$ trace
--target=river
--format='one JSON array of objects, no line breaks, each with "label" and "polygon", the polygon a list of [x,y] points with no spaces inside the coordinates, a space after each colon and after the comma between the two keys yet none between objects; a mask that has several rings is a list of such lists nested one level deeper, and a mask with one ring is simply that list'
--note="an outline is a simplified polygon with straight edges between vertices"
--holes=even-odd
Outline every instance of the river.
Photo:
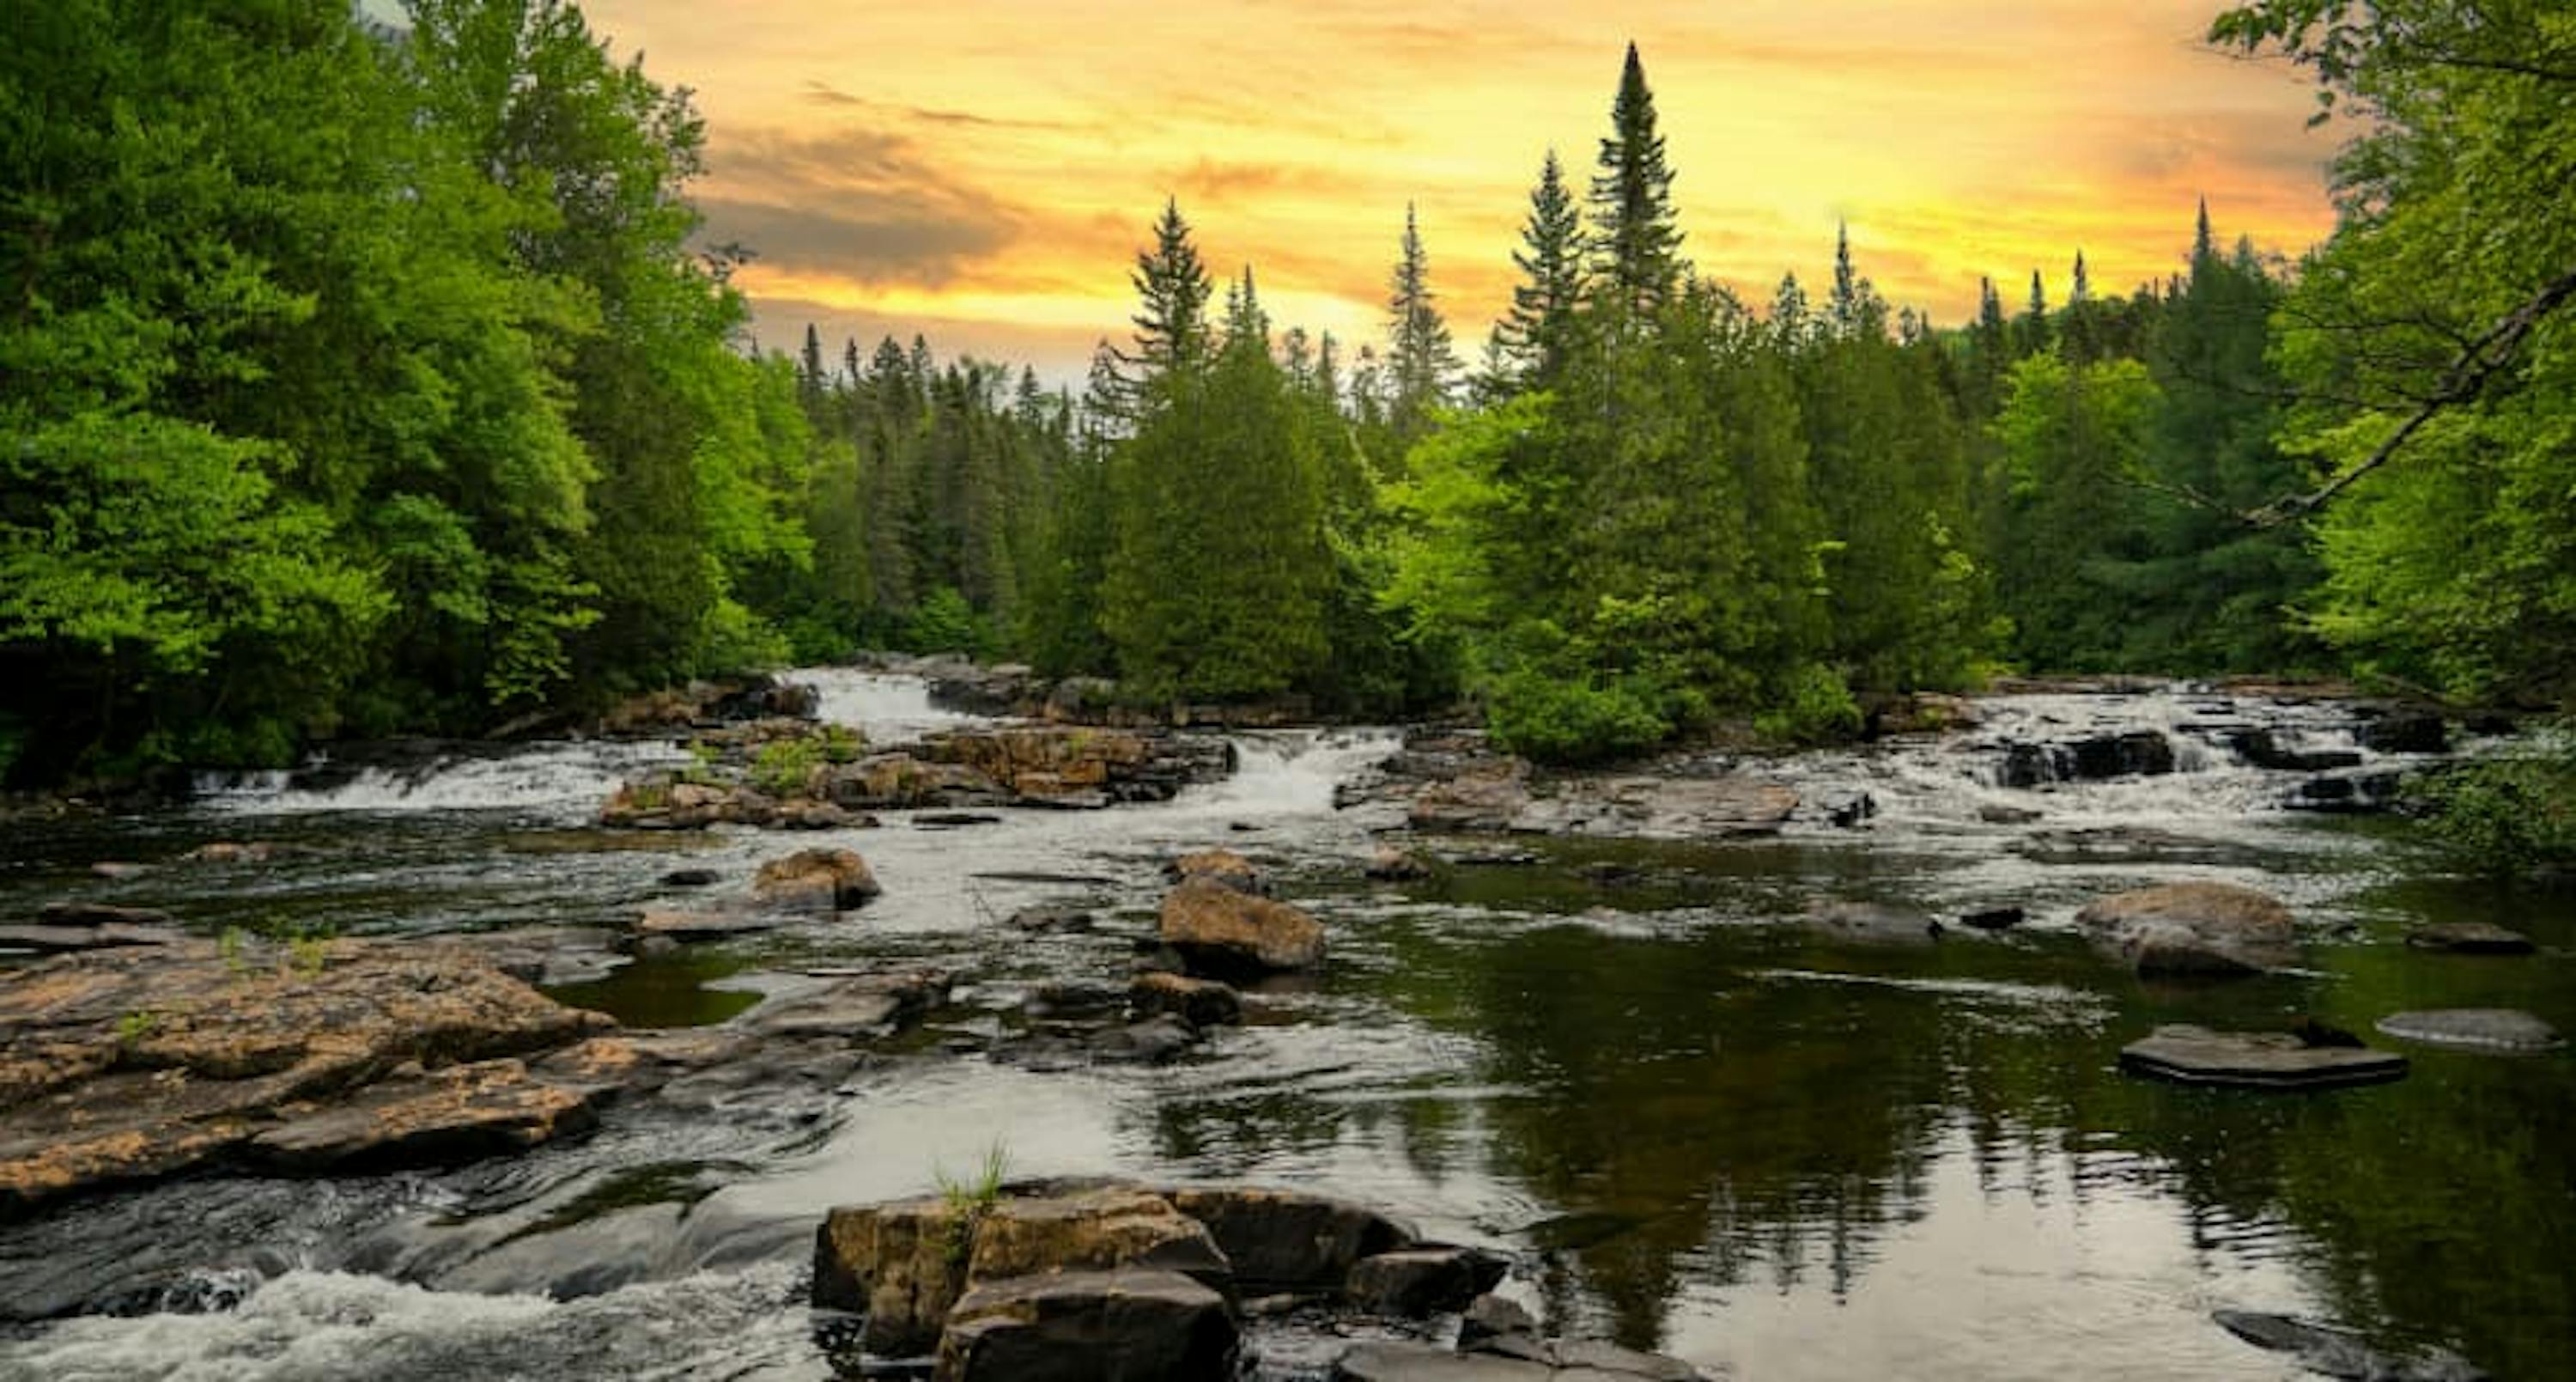
[{"label": "river", "polygon": [[[2298,775],[2246,766],[2224,748],[2230,727],[2267,726],[2286,742],[2349,747],[2351,716],[2335,705],[2168,690],[1988,698],[1979,730],[1747,765],[1822,796],[1866,790],[1878,809],[1857,829],[1799,816],[1779,838],[1722,844],[1514,838],[1530,859],[1457,865],[1422,883],[1370,884],[1359,875],[1389,808],[1334,809],[1335,790],[1397,747],[1393,733],[1343,730],[1238,735],[1239,772],[1166,803],[1089,812],[997,811],[998,823],[934,830],[891,811],[880,828],[807,835],[605,833],[590,821],[613,783],[676,748],[572,742],[433,753],[399,768],[209,780],[197,805],[140,817],[18,825],[0,848],[0,914],[63,897],[171,909],[193,927],[388,934],[535,925],[618,926],[673,892],[659,880],[682,865],[744,879],[761,859],[816,842],[861,850],[886,892],[855,916],[636,963],[556,990],[637,1026],[719,1022],[752,1005],[770,970],[837,959],[925,961],[960,975],[951,1003],[907,1043],[831,1091],[710,1097],[697,1117],[616,1115],[589,1137],[455,1170],[309,1180],[199,1178],[81,1201],[0,1231],[0,1378],[830,1378],[831,1362],[802,1301],[812,1228],[829,1206],[920,1192],[1001,1146],[1014,1174],[1106,1172],[1313,1187],[1385,1206],[1438,1235],[1512,1251],[1515,1293],[1557,1329],[1662,1350],[1739,1379],[2290,1378],[2298,1368],[2215,1327],[2212,1309],[2276,1310],[2352,1327],[2386,1350],[2441,1345],[2508,1379],[2576,1377],[2576,1060],[2410,1049],[2411,1075],[2390,1085],[2290,1096],[2150,1084],[2117,1071],[2117,1048],[2165,1021],[2280,1027],[2307,1015],[2358,1032],[2397,1009],[2512,1005],[2576,1031],[2576,906],[2566,894],[2447,877],[2398,820],[2283,811]],[[1249,1022],[1167,1067],[1026,1063],[987,1051],[1035,984],[1123,976],[1175,853],[1217,844],[1247,852],[1328,926],[1333,958],[1318,981],[1255,993]],[[2077,939],[2073,911],[2104,892],[2183,878],[2252,883],[2289,901],[2306,940],[2301,968],[2210,988],[2145,984]],[[2172,775],[2015,788],[1996,785],[2005,744],[2112,729],[2157,731],[2178,750]],[[2019,906],[2021,927],[1903,948],[1828,941],[1795,920],[1820,899],[1895,901],[1944,915]],[[958,722],[905,678],[815,671],[825,713],[882,740]],[[2510,924],[2543,947],[2520,959],[2425,954],[2401,943],[2410,926],[2463,919]],[[97,879],[98,860],[161,862],[213,839],[284,845],[271,863],[198,864]],[[1100,932],[1029,935],[1002,919],[1036,905],[1094,909]],[[1310,1376],[1316,1359],[1280,1344],[1263,1377]]]}]

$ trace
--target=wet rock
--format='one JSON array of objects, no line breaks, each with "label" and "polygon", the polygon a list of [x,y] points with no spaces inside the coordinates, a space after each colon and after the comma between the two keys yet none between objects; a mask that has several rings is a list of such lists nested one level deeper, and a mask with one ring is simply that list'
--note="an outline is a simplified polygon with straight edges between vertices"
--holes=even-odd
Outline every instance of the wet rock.
[{"label": "wet rock", "polygon": [[1159,916],[1159,939],[1180,953],[1194,973],[1215,977],[1310,969],[1323,962],[1325,945],[1322,927],[1309,914],[1287,904],[1246,894],[1205,878],[1193,878],[1172,889],[1162,901]]},{"label": "wet rock", "polygon": [[2061,781],[2106,780],[2125,776],[2170,774],[2175,770],[2176,756],[2171,742],[2158,730],[2137,730],[2089,737],[2062,744],[2009,744],[1996,773],[1999,786],[2026,789]]},{"label": "wet rock", "polygon": [[1856,828],[1876,815],[1877,807],[1874,798],[1866,791],[1839,789],[1825,794],[1818,802],[1819,811],[1832,826],[1847,829]]},{"label": "wet rock", "polygon": [[1010,925],[1020,930],[1039,933],[1052,932],[1076,933],[1091,931],[1096,926],[1097,916],[1090,911],[1066,908],[1034,907],[1018,910],[1007,919]]},{"label": "wet rock", "polygon": [[2112,827],[2037,831],[2011,845],[2013,851],[2035,862],[2047,864],[2186,864],[2219,867],[2261,864],[2262,855],[2239,841],[2207,838],[2146,827],[2116,826]]},{"label": "wet rock", "polygon": [[1431,783],[1415,795],[1407,814],[1408,823],[1417,830],[1451,832],[1498,832],[1510,829],[1530,806],[1527,763],[1513,758]]},{"label": "wet rock", "polygon": [[139,946],[171,945],[188,939],[187,933],[174,927],[109,922],[93,924],[0,925],[0,947],[46,954],[61,954]]},{"label": "wet rock", "polygon": [[2284,744],[2276,731],[2264,728],[2235,731],[2228,738],[2229,745],[2240,759],[2249,765],[2275,771],[2323,772],[2358,766],[2364,758],[2357,750],[2315,750],[2294,748]]},{"label": "wet rock", "polygon": [[1165,877],[1175,882],[1203,879],[1250,895],[1266,892],[1258,868],[1243,856],[1231,850],[1217,848],[1185,854],[1167,863],[1163,870]]},{"label": "wet rock", "polygon": [[1127,990],[1128,1013],[1139,1018],[1170,1014],[1197,1028],[1240,1023],[1242,1019],[1242,1004],[1238,991],[1218,981],[1193,979],[1171,973],[1152,973],[1136,976]]},{"label": "wet rock", "polygon": [[2403,1056],[2340,1043],[2314,1044],[2295,1032],[2225,1032],[2178,1024],[2158,1027],[2152,1035],[2121,1048],[2120,1063],[2125,1070],[2179,1082],[2253,1088],[2314,1088],[2385,1082],[2403,1077],[2409,1065]]},{"label": "wet rock", "polygon": [[720,941],[775,930],[785,922],[777,914],[722,910],[700,911],[655,908],[646,910],[632,925],[631,932],[638,939],[659,938],[681,943]]},{"label": "wet rock", "polygon": [[2392,1355],[2373,1350],[2359,1332],[2282,1315],[2218,1309],[2211,1318],[2236,1337],[2267,1350],[2292,1354],[2304,1370],[2323,1376],[2360,1382],[2486,1382],[2489,1374],[2455,1354],[2437,1348],[2410,1355]]},{"label": "wet rock", "polygon": [[1449,861],[1458,866],[1484,868],[1519,868],[1534,867],[1544,862],[1541,855],[1527,850],[1509,849],[1468,850],[1451,856]]},{"label": "wet rock", "polygon": [[666,775],[620,785],[600,811],[600,824],[613,829],[696,831],[718,824],[809,830],[851,828],[874,825],[873,819],[854,814],[833,802],[804,797],[776,798],[747,786],[672,780]]},{"label": "wet rock", "polygon": [[1335,1382],[1704,1382],[1703,1375],[1685,1363],[1665,1356],[1639,1353],[1596,1342],[1542,1342],[1506,1335],[1496,1351],[1454,1352],[1424,1344],[1401,1342],[1361,1343],[1348,1351],[1335,1363]]},{"label": "wet rock", "polygon": [[715,885],[721,881],[721,875],[717,870],[710,868],[691,867],[672,870],[662,875],[659,881],[663,886],[680,887],[703,887]]},{"label": "wet rock", "polygon": [[1040,985],[1023,1000],[1022,1009],[1030,1017],[1044,1019],[1100,1020],[1126,1012],[1130,995],[1126,988],[1104,984],[1075,982],[1054,982]]},{"label": "wet rock", "polygon": [[2425,950],[2467,954],[2529,954],[2536,948],[2529,937],[2504,927],[2484,922],[2457,922],[2423,926],[2409,932],[2405,942],[2411,947]]},{"label": "wet rock", "polygon": [[1985,823],[2004,825],[2028,824],[2042,819],[2043,813],[2033,809],[1994,803],[1987,803],[1979,806],[1977,812],[1978,818]]},{"label": "wet rock", "polygon": [[93,876],[110,881],[124,881],[150,873],[150,867],[139,862],[122,861],[99,861],[90,865],[89,871]]},{"label": "wet rock", "polygon": [[964,764],[925,761],[903,751],[869,755],[849,764],[831,766],[824,772],[823,791],[832,803],[850,810],[890,809],[955,808],[1004,805],[1010,800],[1010,793],[990,777]]},{"label": "wet rock", "polygon": [[249,1158],[265,1166],[288,1171],[348,1171],[451,1164],[522,1151],[594,1125],[593,1103],[600,1090],[536,1078],[522,1060],[504,1059],[450,1067],[384,1081],[344,1104],[299,1117],[287,1106],[288,1122],[250,1139]]},{"label": "wet rock", "polygon": [[2363,746],[2375,752],[2395,754],[2440,754],[2448,751],[2447,725],[2441,716],[2427,712],[2397,712],[2366,722],[2356,735]]},{"label": "wet rock", "polygon": [[958,765],[998,785],[1010,797],[1032,805],[1168,800],[1190,783],[1218,780],[1233,769],[1231,748],[1220,739],[1063,725],[1033,725],[945,733],[926,740],[919,752],[935,763]]},{"label": "wet rock", "polygon": [[2381,1019],[2375,1027],[2386,1035],[2438,1046],[2512,1053],[2528,1053],[2555,1049],[2563,1040],[2554,1027],[2533,1014],[2516,1009],[2490,1009],[2444,1009],[2400,1012]]},{"label": "wet rock", "polygon": [[836,972],[804,976],[809,981],[779,993],[735,1020],[744,1030],[770,1038],[859,1040],[880,1038],[913,1023],[948,996],[952,978],[939,970],[911,968],[855,972]]},{"label": "wet rock", "polygon": [[1939,922],[1926,913],[1911,908],[1861,901],[1832,901],[1813,904],[1802,917],[1804,927],[1829,940],[1867,944],[1928,944],[1944,931]]},{"label": "wet rock", "polygon": [[166,927],[175,923],[176,919],[170,912],[152,908],[119,906],[81,902],[54,902],[42,905],[36,919],[36,925],[54,927],[95,927],[107,925]]},{"label": "wet rock", "polygon": [[1373,881],[1392,882],[1420,881],[1433,876],[1434,868],[1430,861],[1419,853],[1393,846],[1382,846],[1373,853],[1363,871],[1365,877]]},{"label": "wet rock", "polygon": [[971,1229],[962,1208],[938,1197],[832,1209],[817,1232],[812,1299],[814,1306],[863,1313],[862,1347],[871,1354],[919,1357],[934,1350],[950,1309],[964,1293]]},{"label": "wet rock", "polygon": [[[405,1156],[441,1158],[518,1145],[577,1126],[574,1100],[556,1100],[501,1068],[468,1077],[435,1072],[567,1047],[615,1025],[603,1015],[563,1007],[455,944],[338,942],[306,955],[253,954],[192,942],[56,959],[0,977],[0,1214],[18,1212],[95,1186],[146,1179],[233,1160],[260,1160],[254,1141],[275,1130],[345,1110],[359,1111],[328,1136],[315,1132],[303,1154],[318,1164],[333,1146],[402,1148]],[[458,1121],[456,1137],[442,1141],[441,1117]],[[450,1086],[401,1082],[453,1078]]]},{"label": "wet rock", "polygon": [[809,849],[762,864],[754,879],[753,897],[766,905],[799,910],[834,912],[860,907],[883,891],[859,854],[849,849]]},{"label": "wet rock", "polygon": [[1205,1041],[1205,1032],[1176,1016],[1161,1014],[1097,1033],[1088,1044],[1094,1058],[1110,1063],[1163,1064],[1175,1059]]},{"label": "wet rock", "polygon": [[1232,1266],[1238,1288],[1248,1296],[1281,1293],[1337,1293],[1343,1289],[1352,1266],[1364,1258],[1407,1247],[1418,1239],[1412,1229],[1363,1205],[1302,1192],[1240,1187],[1182,1187],[1165,1192],[1174,1207],[1205,1226]]},{"label": "wet rock", "polygon": [[2223,883],[2186,882],[2127,892],[2093,902],[2077,913],[2076,922],[2101,945],[2130,963],[2142,974],[2214,976],[2255,972],[2289,963],[2295,942],[2290,913],[2281,901],[2251,889]]},{"label": "wet rock", "polygon": [[1231,1290],[1232,1266],[1204,1225],[1180,1212],[1167,1198],[1138,1187],[1111,1185],[1065,1193],[1003,1197],[974,1222],[968,1272],[969,1286],[1047,1272],[1138,1267],[1179,1273],[1219,1291]]},{"label": "wet rock", "polygon": [[2403,785],[2399,773],[2381,771],[2315,777],[2297,785],[2282,803],[2288,809],[2327,814],[2376,814],[2394,809]]},{"label": "wet rock", "polygon": [[1461,1351],[1475,1351],[1492,1341],[1508,1338],[1536,1339],[1539,1323],[1517,1302],[1487,1293],[1476,1298],[1462,1312],[1457,1345]]},{"label": "wet rock", "polygon": [[2008,906],[1963,913],[1959,919],[1961,925],[1973,929],[1989,931],[2003,930],[2020,924],[2026,919],[2024,909],[2016,906]]},{"label": "wet rock", "polygon": [[1188,1277],[1169,1272],[1123,1269],[1053,1273],[979,1285],[955,1306],[939,1343],[935,1382],[1202,1382],[1232,1376],[1239,1330],[1225,1297]]},{"label": "wet rock", "polygon": [[998,824],[1003,822],[1003,817],[993,813],[953,811],[935,811],[917,814],[912,819],[916,827],[942,829]]},{"label": "wet rock", "polygon": [[263,841],[240,842],[230,841],[214,841],[196,847],[178,856],[182,861],[221,864],[260,864],[272,861],[280,851],[280,845]]},{"label": "wet rock", "polygon": [[1693,840],[1760,837],[1778,833],[1800,804],[1799,793],[1784,784],[1739,775],[1719,774],[1706,776],[1619,776],[1581,779],[1567,783],[1555,796],[1532,801],[1511,826],[1522,832],[1665,840]]},{"label": "wet rock", "polygon": [[1392,1317],[1421,1319],[1437,1313],[1459,1310],[1502,1281],[1510,1262],[1500,1254],[1477,1247],[1421,1244],[1365,1258],[1354,1264],[1348,1274],[1344,1292],[1353,1305],[1367,1312]]}]

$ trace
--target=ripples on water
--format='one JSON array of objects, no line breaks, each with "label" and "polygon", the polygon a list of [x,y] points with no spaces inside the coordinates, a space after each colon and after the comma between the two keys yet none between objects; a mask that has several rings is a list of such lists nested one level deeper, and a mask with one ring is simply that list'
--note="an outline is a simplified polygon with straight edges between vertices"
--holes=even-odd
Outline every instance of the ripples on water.
[{"label": "ripples on water", "polygon": [[[935,833],[888,812],[884,829],[805,835],[607,835],[583,824],[617,778],[678,753],[668,746],[557,744],[433,755],[404,767],[220,781],[196,811],[29,833],[0,854],[0,909],[66,895],[173,908],[192,923],[403,931],[530,924],[614,925],[673,893],[655,880],[684,863],[742,882],[760,859],[814,842],[863,850],[888,892],[860,916],[646,965],[567,995],[649,1021],[718,1021],[749,998],[719,991],[771,963],[892,957],[951,965],[967,977],[945,1035],[989,1034],[1031,984],[1122,975],[1173,851],[1221,843],[1253,854],[1332,927],[1335,961],[1322,981],[1256,994],[1251,1022],[1174,1068],[1038,1072],[976,1056],[895,1055],[841,1090],[610,1122],[592,1139],[445,1173],[324,1182],[194,1181],[108,1198],[0,1231],[0,1293],[20,1314],[83,1304],[126,1312],[17,1327],[0,1349],[6,1378],[826,1377],[799,1279],[811,1224],[830,1205],[918,1192],[1002,1142],[1019,1174],[1111,1172],[1304,1184],[1398,1207],[1441,1236],[1499,1243],[1521,1256],[1515,1291],[1560,1328],[1600,1331],[1752,1378],[2282,1377],[2285,1366],[2211,1325],[2213,1307],[2285,1310],[2353,1323],[2389,1346],[2445,1342],[2510,1378],[2570,1375],[2576,1292],[2562,1246],[2576,1236],[2576,1086],[2566,1056],[2519,1062],[2424,1051],[2402,1084],[2282,1099],[2138,1083],[2112,1068],[2116,1046],[2164,1020],[2274,1026],[2310,1013],[2357,1031],[2395,1007],[2511,1003],[2573,1028],[2567,903],[2431,878],[2395,831],[2281,812],[2290,776],[2237,765],[2224,736],[2253,723],[2310,747],[2348,747],[2341,710],[2178,693],[1988,701],[1984,727],[1950,740],[1753,763],[1810,793],[1867,789],[1879,815],[1858,833],[1801,820],[1781,840],[1719,846],[1539,840],[1532,865],[1462,868],[1402,889],[1357,880],[1383,810],[1335,813],[1332,790],[1395,746],[1385,733],[1242,735],[1238,776],[1165,805],[1081,814],[1005,811],[1001,824]],[[2252,883],[2292,899],[2312,940],[2309,971],[2205,990],[2148,987],[2091,956],[2072,934],[2072,911],[2099,892],[2186,876]],[[1991,775],[2005,744],[2149,727],[2171,735],[2185,771],[2167,777],[2008,790]],[[2014,933],[1883,950],[1819,940],[1793,920],[1820,897],[2030,913]],[[907,678],[812,672],[826,718],[861,723],[879,741],[961,724]],[[2524,962],[2414,955],[2395,942],[2408,923],[2477,916],[2521,926],[2558,950]],[[206,839],[252,837],[289,847],[271,866],[175,866],[112,883],[85,876],[96,858],[167,859]],[[998,919],[1035,904],[1099,910],[1102,934],[1026,937]],[[1994,824],[1995,807],[2041,812],[2032,824]]]}]

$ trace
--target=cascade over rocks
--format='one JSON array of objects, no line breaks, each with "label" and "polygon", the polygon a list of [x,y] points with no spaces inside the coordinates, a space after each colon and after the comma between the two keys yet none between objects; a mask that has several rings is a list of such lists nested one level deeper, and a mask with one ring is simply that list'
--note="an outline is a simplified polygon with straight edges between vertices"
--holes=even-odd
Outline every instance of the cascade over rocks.
[{"label": "cascade over rocks", "polygon": [[2184,882],[2137,890],[2097,900],[2078,912],[2076,922],[2104,948],[2130,963],[2142,974],[2215,976],[2256,972],[2288,964],[2296,945],[2289,909],[2279,900],[2252,889],[2216,882]]}]

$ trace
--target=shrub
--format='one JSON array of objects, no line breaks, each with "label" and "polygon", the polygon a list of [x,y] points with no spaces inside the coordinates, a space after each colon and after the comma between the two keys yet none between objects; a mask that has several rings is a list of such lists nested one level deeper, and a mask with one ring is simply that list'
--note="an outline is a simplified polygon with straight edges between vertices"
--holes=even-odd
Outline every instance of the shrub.
[{"label": "shrub", "polygon": [[1583,762],[1631,755],[1650,749],[1671,736],[1675,726],[1631,678],[1602,683],[1588,676],[1552,674],[1540,668],[1522,667],[1502,678],[1494,687],[1487,710],[1488,727],[1499,744],[1510,751],[1544,761]]},{"label": "shrub", "polygon": [[1840,675],[1817,664],[1804,664],[1787,678],[1774,706],[1755,717],[1755,728],[1764,738],[1796,745],[1814,745],[1845,741],[1858,735],[1863,725],[1863,714]]},{"label": "shrub", "polygon": [[2576,725],[2551,728],[2501,754],[2451,766],[2417,779],[2408,787],[2409,804],[2423,815],[2434,839],[2465,868],[2498,876],[2540,872],[2576,872]]},{"label": "shrub", "polygon": [[826,748],[822,741],[808,738],[775,739],[758,750],[751,769],[751,782],[762,792],[775,797],[799,796],[807,792],[814,772],[824,759]]}]

